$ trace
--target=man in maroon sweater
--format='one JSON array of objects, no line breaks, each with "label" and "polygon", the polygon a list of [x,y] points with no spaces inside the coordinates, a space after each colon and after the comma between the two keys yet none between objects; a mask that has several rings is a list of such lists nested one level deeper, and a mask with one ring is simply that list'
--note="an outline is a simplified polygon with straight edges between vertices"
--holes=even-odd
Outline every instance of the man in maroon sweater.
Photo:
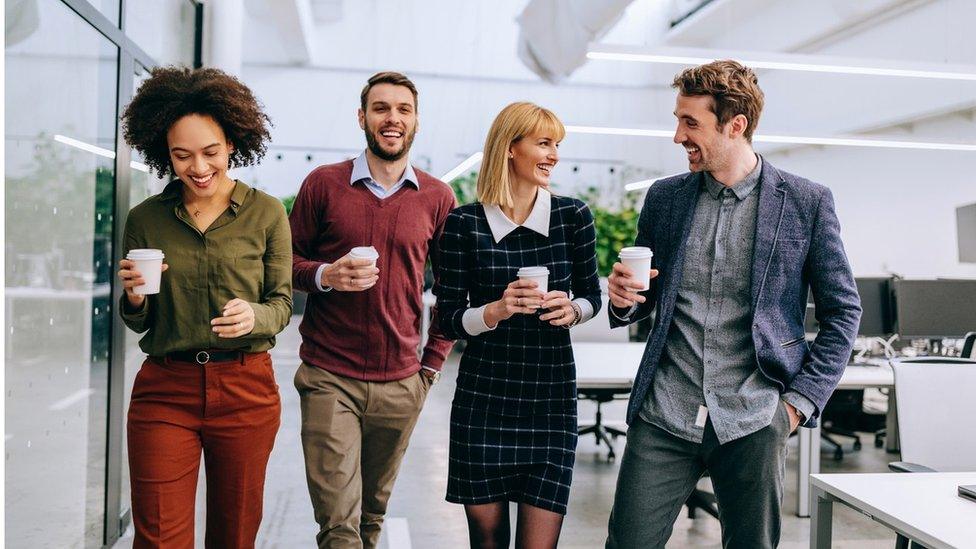
[{"label": "man in maroon sweater", "polygon": [[[455,207],[455,196],[446,184],[408,164],[408,153],[417,129],[417,90],[403,74],[386,72],[372,76],[362,91],[359,119],[369,147],[355,160],[317,167],[303,182],[290,217],[293,240],[293,276],[295,287],[309,294],[302,324],[301,364],[294,379],[301,398],[302,437],[310,495],[320,530],[317,537],[319,547],[375,547],[396,475],[429,388],[435,382],[452,343],[438,332],[434,321],[422,356],[418,358],[425,260],[436,261],[436,245],[449,212]],[[373,246],[378,253],[377,261],[349,258],[348,251],[359,246]]]}]

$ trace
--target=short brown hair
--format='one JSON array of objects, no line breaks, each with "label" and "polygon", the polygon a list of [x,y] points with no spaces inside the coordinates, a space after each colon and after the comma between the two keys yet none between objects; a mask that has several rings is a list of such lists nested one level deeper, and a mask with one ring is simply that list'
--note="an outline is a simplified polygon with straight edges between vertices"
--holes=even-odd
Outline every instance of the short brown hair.
[{"label": "short brown hair", "polygon": [[122,115],[125,141],[133,148],[142,153],[144,163],[163,178],[171,171],[171,165],[167,134],[170,128],[184,116],[192,114],[209,116],[213,118],[234,148],[229,157],[229,168],[253,165],[264,156],[270,136],[270,120],[251,90],[236,78],[215,68],[190,68],[172,66],[153,69],[150,78],[143,82]]},{"label": "short brown hair", "polygon": [[367,97],[369,92],[374,86],[385,83],[408,88],[412,93],[414,100],[414,109],[418,111],[418,92],[416,87],[412,81],[402,73],[390,71],[384,71],[376,74],[369,78],[361,93],[361,107],[364,112],[367,110]]},{"label": "short brown hair", "polygon": [[686,69],[675,77],[672,87],[677,89],[682,96],[711,96],[713,100],[711,108],[716,115],[720,126],[725,126],[735,115],[743,114],[749,122],[743,136],[751,143],[754,131],[757,126],[764,104],[764,95],[758,84],[758,78],[751,69],[733,60],[718,60],[713,62]]}]

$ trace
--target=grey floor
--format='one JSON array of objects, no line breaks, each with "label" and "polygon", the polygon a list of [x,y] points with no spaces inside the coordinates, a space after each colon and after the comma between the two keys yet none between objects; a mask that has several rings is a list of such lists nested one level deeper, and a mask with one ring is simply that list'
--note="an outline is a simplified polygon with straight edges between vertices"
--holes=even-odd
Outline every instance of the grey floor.
[{"label": "grey floor", "polygon": [[[382,546],[389,549],[418,548],[450,548],[467,546],[467,531],[462,507],[443,501],[447,479],[449,412],[456,376],[458,355],[451,355],[442,381],[432,389],[406,455],[391,501]],[[300,420],[297,395],[291,382],[298,363],[297,317],[280,337],[274,354],[276,375],[281,388],[283,408],[282,424],[268,470],[264,519],[256,546],[262,548],[313,547],[316,529],[306,489],[299,434]],[[568,515],[565,520],[560,548],[594,548],[603,546],[619,463],[607,462],[605,447],[597,447],[592,436],[580,439]],[[834,546],[841,548],[891,548],[894,543],[894,534],[867,517],[837,505],[834,512]],[[809,520],[796,517],[796,442],[794,436],[787,471],[781,548],[809,547]],[[721,533],[718,521],[700,512],[697,519],[687,519],[683,513],[676,523],[669,547],[713,548],[721,546]],[[863,450],[846,454],[841,462],[832,461],[830,452],[825,446],[822,458],[823,472],[884,472],[887,462],[898,458],[874,447],[868,435],[863,435]],[[604,407],[604,415],[612,422],[622,423],[625,402],[616,402]],[[204,510],[202,488],[198,498],[197,545],[202,547]],[[595,407],[587,403],[580,403],[580,421],[584,422],[593,417]],[[131,547],[131,533],[115,546]],[[621,438],[615,445],[621,455],[625,441]]]}]

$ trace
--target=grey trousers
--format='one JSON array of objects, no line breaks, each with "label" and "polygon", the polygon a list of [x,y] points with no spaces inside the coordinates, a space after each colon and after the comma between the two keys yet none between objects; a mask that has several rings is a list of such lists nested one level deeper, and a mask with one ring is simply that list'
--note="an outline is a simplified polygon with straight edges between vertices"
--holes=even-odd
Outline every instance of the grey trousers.
[{"label": "grey trousers", "polygon": [[693,443],[675,436],[639,418],[630,427],[617,483],[606,548],[663,548],[671,535],[674,523],[684,503],[705,471],[710,475],[719,509],[723,546],[727,548],[775,548],[780,540],[780,517],[787,442],[790,432],[788,413],[781,403],[770,425],[756,432],[725,444],[719,444],[710,420],[706,424],[702,443]]}]

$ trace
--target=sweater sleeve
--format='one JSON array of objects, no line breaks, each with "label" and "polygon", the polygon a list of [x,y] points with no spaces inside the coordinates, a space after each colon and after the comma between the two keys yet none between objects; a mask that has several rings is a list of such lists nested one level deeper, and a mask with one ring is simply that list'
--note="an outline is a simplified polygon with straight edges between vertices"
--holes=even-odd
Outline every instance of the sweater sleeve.
[{"label": "sweater sleeve", "polygon": [[312,172],[304,181],[298,193],[289,218],[292,241],[292,271],[294,286],[299,290],[309,293],[318,292],[320,286],[316,283],[315,276],[323,262],[311,259],[316,248],[321,213],[325,208],[324,198],[316,192],[317,180],[316,172]]}]

